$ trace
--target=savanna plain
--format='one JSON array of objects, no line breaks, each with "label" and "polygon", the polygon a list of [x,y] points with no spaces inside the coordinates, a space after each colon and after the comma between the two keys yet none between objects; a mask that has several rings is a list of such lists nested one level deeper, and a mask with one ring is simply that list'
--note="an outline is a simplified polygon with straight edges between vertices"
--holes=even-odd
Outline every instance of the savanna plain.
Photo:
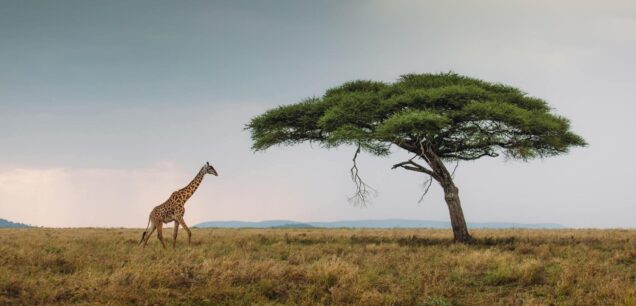
[{"label": "savanna plain", "polygon": [[0,229],[0,305],[74,304],[197,305],[521,305],[636,305],[636,230],[471,230],[475,240],[472,244],[453,244],[450,230],[404,229],[193,229],[192,245],[188,248],[185,232],[180,231],[176,251],[171,248],[171,231],[167,228],[164,233],[169,249],[163,250],[155,235],[144,250],[138,244],[142,230],[123,229]]}]

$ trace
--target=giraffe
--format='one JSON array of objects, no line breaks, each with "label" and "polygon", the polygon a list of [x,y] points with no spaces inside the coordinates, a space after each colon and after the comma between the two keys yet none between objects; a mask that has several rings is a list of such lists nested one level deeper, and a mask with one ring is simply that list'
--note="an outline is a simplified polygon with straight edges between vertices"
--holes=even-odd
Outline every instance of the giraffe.
[{"label": "giraffe", "polygon": [[[152,233],[157,229],[157,235],[164,249],[167,248],[163,239],[162,227],[164,223],[174,222],[173,245],[174,250],[176,247],[176,242],[179,226],[183,226],[188,235],[188,245],[190,245],[191,239],[191,232],[183,218],[185,210],[184,206],[187,200],[191,197],[198,187],[206,173],[218,176],[217,171],[207,161],[191,182],[185,187],[172,193],[168,200],[157,206],[151,211],[147,227],[143,233],[139,245],[143,244],[144,249]],[[148,234],[148,229],[152,223],[152,227]]]}]

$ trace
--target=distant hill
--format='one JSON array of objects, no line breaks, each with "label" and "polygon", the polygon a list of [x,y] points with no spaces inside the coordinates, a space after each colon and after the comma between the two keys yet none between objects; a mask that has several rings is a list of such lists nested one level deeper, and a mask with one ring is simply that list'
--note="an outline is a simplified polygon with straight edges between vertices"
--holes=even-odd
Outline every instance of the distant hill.
[{"label": "distant hill", "polygon": [[302,223],[291,223],[282,225],[278,226],[272,226],[272,228],[314,228],[315,226],[310,225],[312,224]]},{"label": "distant hill", "polygon": [[0,228],[27,228],[32,226],[30,226],[25,224],[12,222],[4,219],[0,218]]},{"label": "distant hill", "polygon": [[261,228],[278,227],[286,225],[301,223],[296,221],[284,220],[268,220],[266,221],[255,222],[239,221],[213,221],[205,222],[195,225],[195,227],[203,228],[206,227],[231,228]]},{"label": "distant hill", "polygon": [[[356,220],[344,221],[322,222],[300,222],[288,220],[270,220],[257,222],[237,221],[211,221],[205,222],[195,225],[195,227],[203,228],[207,227],[228,228],[300,228],[308,227],[327,228],[451,228],[450,222],[444,221],[410,220],[406,219],[384,219],[380,220]],[[553,229],[566,228],[562,224],[550,223],[528,224],[522,223],[500,222],[476,223],[468,223],[469,228],[540,228]]]}]

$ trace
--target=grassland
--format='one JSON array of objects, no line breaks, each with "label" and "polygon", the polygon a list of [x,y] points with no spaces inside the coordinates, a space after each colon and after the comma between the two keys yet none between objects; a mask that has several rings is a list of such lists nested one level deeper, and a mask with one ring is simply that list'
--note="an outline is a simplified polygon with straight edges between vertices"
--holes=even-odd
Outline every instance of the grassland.
[{"label": "grassland", "polygon": [[256,229],[194,229],[192,247],[188,249],[182,232],[175,250],[163,250],[154,236],[145,250],[136,246],[142,230],[118,229],[0,229],[0,305],[71,304],[171,304],[212,305],[289,304],[310,305],[314,304],[401,305],[636,305],[636,230],[473,230],[476,243],[468,245],[450,243],[450,231],[442,230]]}]

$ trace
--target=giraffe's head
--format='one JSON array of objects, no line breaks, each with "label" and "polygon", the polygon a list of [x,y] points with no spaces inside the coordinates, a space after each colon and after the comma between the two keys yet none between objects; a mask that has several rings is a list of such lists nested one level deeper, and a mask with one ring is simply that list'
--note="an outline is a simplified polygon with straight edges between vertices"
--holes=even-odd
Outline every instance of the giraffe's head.
[{"label": "giraffe's head", "polygon": [[209,164],[209,162],[206,162],[206,165],[204,167],[205,171],[207,174],[211,174],[215,176],[218,176],[218,174],[217,172],[212,165]]}]

